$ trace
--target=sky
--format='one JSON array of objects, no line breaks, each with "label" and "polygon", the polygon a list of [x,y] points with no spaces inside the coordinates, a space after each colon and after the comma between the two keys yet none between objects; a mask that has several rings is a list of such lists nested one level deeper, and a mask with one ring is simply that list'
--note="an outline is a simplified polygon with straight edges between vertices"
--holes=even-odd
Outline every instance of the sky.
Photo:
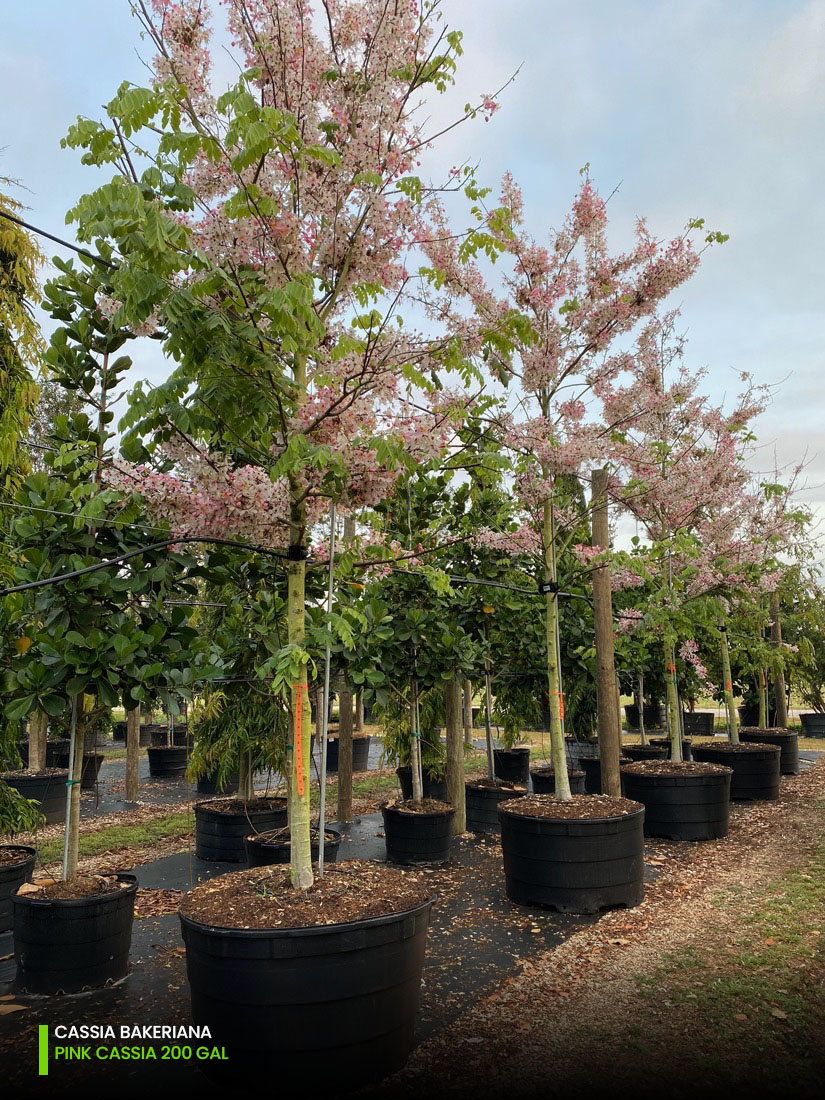
[{"label": "sky", "polygon": [[[500,96],[501,108],[490,121],[464,125],[443,138],[424,165],[435,175],[464,160],[478,165],[478,178],[494,187],[508,170],[523,187],[527,226],[539,238],[560,224],[586,163],[601,194],[609,195],[610,241],[617,249],[628,245],[636,217],[645,216],[656,236],[675,237],[693,216],[730,235],[729,242],[706,253],[698,274],[667,303],[681,308],[690,365],[708,368],[708,389],[716,401],[737,391],[741,370],[776,388],[772,403],[757,425],[761,448],[756,464],[766,470],[808,459],[804,497],[825,520],[825,263],[825,204],[820,195],[825,172],[825,0],[509,0],[442,0],[445,20],[465,33],[456,87],[433,109],[433,124],[453,118],[467,102],[498,89],[517,73]],[[60,149],[60,140],[77,115],[97,117],[123,79],[146,84],[148,50],[126,0],[0,0],[0,175],[17,178],[27,191],[17,191],[33,224],[71,238],[64,212],[98,181],[76,151]],[[136,353],[135,376],[159,377],[164,368],[154,344]],[[231,80],[234,68],[223,53],[219,72]]]}]

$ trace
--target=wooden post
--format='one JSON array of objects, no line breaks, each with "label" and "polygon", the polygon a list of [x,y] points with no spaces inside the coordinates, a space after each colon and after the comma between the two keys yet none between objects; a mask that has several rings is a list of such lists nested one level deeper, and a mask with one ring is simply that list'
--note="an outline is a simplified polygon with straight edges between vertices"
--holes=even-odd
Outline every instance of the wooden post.
[{"label": "wooden post", "polygon": [[465,747],[472,748],[473,725],[472,710],[473,687],[472,682],[468,679],[464,679],[463,684],[463,711],[464,741]]},{"label": "wooden post", "polygon": [[[609,565],[603,564],[593,569],[592,582],[595,628],[596,672],[599,747],[601,763],[601,790],[605,794],[620,798],[621,792],[619,767],[620,745],[620,728],[618,720],[614,650],[612,597]],[[606,550],[610,547],[607,498],[608,473],[606,469],[593,470],[591,503],[592,511],[592,546]]]},{"label": "wooden post", "polygon": [[126,767],[125,798],[126,802],[136,802],[138,797],[139,752],[141,707],[136,707],[127,711],[126,718]]},{"label": "wooden post", "polygon": [[338,781],[337,821],[344,823],[352,822],[353,780],[353,696],[348,684],[344,684],[339,692]]},{"label": "wooden post", "polygon": [[44,711],[39,709],[34,711],[29,719],[29,742],[28,771],[38,771],[46,768],[46,749],[48,726],[48,717]]},{"label": "wooden post", "polygon": [[454,678],[445,684],[446,738],[446,775],[448,800],[455,809],[452,825],[453,835],[463,834],[466,830],[465,781],[464,766],[464,748],[462,732],[462,683],[458,678]]},{"label": "wooden post", "polygon": [[772,645],[776,651],[774,677],[775,726],[779,728],[786,728],[788,723],[787,701],[784,668],[782,662],[782,637],[779,594],[775,589],[770,596],[771,636]]}]

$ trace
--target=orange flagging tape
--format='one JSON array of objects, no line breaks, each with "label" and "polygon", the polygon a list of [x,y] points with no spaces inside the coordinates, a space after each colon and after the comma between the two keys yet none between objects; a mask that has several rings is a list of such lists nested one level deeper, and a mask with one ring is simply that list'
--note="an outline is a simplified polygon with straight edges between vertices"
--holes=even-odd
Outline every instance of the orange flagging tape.
[{"label": "orange flagging tape", "polygon": [[565,696],[564,692],[558,691],[550,691],[548,695],[555,695],[559,697],[559,716],[561,720],[564,720],[565,714],[565,704],[564,702]]},{"label": "orange flagging tape", "polygon": [[294,743],[296,779],[298,795],[303,797],[304,791],[302,729],[302,704],[303,684],[293,684],[293,690],[296,696],[295,708]]}]

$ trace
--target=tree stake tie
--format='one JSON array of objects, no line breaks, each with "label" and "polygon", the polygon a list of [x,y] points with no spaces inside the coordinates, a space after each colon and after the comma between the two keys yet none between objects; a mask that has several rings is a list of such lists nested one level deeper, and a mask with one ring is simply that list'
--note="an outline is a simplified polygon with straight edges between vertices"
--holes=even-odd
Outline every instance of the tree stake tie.
[{"label": "tree stake tie", "polygon": [[299,683],[292,685],[296,698],[294,732],[294,744],[296,779],[297,789],[299,796],[303,796],[304,792],[302,729],[302,709],[303,685]]}]

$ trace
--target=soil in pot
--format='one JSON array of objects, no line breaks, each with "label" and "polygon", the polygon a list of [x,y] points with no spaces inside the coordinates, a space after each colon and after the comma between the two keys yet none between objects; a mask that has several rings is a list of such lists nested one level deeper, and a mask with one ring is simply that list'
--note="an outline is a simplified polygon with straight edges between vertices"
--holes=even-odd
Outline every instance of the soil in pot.
[{"label": "soil in pot", "polygon": [[113,876],[91,876],[54,884],[25,895],[16,895],[13,900],[14,943],[17,968],[16,991],[40,994],[74,993],[110,984],[126,977],[138,880],[132,875],[118,874]]},{"label": "soil in pot", "polygon": [[[102,753],[84,752],[83,757],[81,776],[81,790],[93,789],[97,781],[104,757]],[[57,766],[68,771],[69,763],[69,753],[58,755]]]},{"label": "soil in pot", "polygon": [[676,762],[665,760],[636,762],[623,766],[622,773],[625,794],[629,798],[642,803],[645,807],[644,834],[650,836],[693,841],[713,839],[728,835],[730,790],[732,772],[729,767],[706,762]]},{"label": "soil in pot", "polygon": [[150,778],[180,778],[185,774],[187,763],[188,751],[185,746],[157,746],[147,748]]},{"label": "soil in pot", "polygon": [[[247,860],[250,867],[289,863],[291,856],[290,836],[288,826],[277,829],[249,835],[244,838]],[[324,848],[324,864],[336,862],[341,840],[341,832],[329,827],[324,830],[325,843]],[[319,853],[318,830],[316,826],[311,832],[311,860],[318,863]]]},{"label": "soil in pot", "polygon": [[[425,767],[423,773],[423,797],[433,799],[447,803],[447,788],[446,777],[432,777]],[[408,800],[413,798],[412,781],[412,775],[410,766],[401,766],[395,769],[400,785],[403,800]]]},{"label": "soil in pot", "polygon": [[285,798],[268,798],[254,799],[247,801],[231,798],[202,801],[195,804],[195,818],[196,856],[201,859],[218,862],[246,862],[244,838],[251,833],[282,827],[287,824],[287,802]]},{"label": "soil in pot", "polygon": [[[353,772],[360,772],[368,770],[369,766],[368,761],[371,737],[367,736],[354,736],[352,744],[353,748]],[[338,773],[339,744],[337,736],[328,738],[327,747],[327,773]]]},{"label": "soil in pot", "polygon": [[527,786],[529,778],[529,763],[530,751],[529,746],[518,746],[511,749],[498,748],[494,750],[494,769],[497,778],[509,782]]},{"label": "soil in pot", "polygon": [[498,834],[500,830],[500,823],[498,815],[498,804],[505,800],[528,794],[526,786],[498,781],[494,782],[486,778],[465,782],[466,816],[467,831],[485,834]]},{"label": "soil in pot", "polygon": [[13,897],[24,882],[31,881],[37,851],[33,847],[16,845],[0,845],[0,933],[12,929]]},{"label": "soil in pot", "polygon": [[426,863],[443,863],[449,861],[452,837],[452,820],[456,812],[452,805],[437,800],[425,798],[418,802],[407,800],[397,803],[391,803],[382,807],[387,858],[391,862],[407,865]]},{"label": "soil in pot", "polygon": [[732,769],[730,796],[732,800],[775,800],[779,798],[780,784],[780,748],[775,745],[745,742],[734,744],[726,743],[697,745],[694,749],[694,759],[724,765]]},{"label": "soil in pot", "polygon": [[[601,794],[601,762],[599,756],[590,758],[582,758],[579,765],[584,772],[585,779],[584,780],[585,793],[596,795]],[[622,754],[619,758],[619,765],[630,762],[630,758]]]},{"label": "soil in pot", "polygon": [[[402,1067],[412,1047],[432,897],[424,876],[382,864],[347,862],[333,865],[307,891],[290,889],[287,868],[259,868],[223,875],[204,884],[185,897],[180,910],[194,1023],[210,1027],[214,1042],[227,1046],[227,1078],[257,1080],[277,1066],[278,1081],[306,1084],[307,1069],[311,1068],[313,1090],[330,1088],[336,1093],[344,1079],[352,1089],[377,1081]],[[298,1050],[295,1035],[303,1038]]]},{"label": "soil in pot", "polygon": [[0,778],[10,786],[15,788],[24,798],[32,799],[38,802],[40,811],[45,817],[47,825],[64,821],[66,809],[66,785],[68,778],[68,770],[48,768],[37,772],[29,771],[6,772]]},{"label": "soil in pot", "polygon": [[[540,794],[555,794],[555,771],[552,765],[531,768],[529,773],[532,780],[533,793]],[[567,768],[568,780],[572,794],[585,794],[585,772],[580,769]]]},{"label": "soil in pot", "polygon": [[798,734],[794,731],[778,728],[770,728],[746,727],[739,730],[740,740],[747,743],[760,743],[776,745],[780,748],[780,774],[785,775],[798,775],[800,771],[798,739]]},{"label": "soil in pot", "polygon": [[669,756],[669,747],[665,745],[650,745],[624,745],[621,750],[623,755],[632,761],[665,759]]},{"label": "soil in pot", "polygon": [[518,904],[551,908],[561,912],[590,913],[616,906],[634,907],[643,900],[644,807],[637,801],[600,795],[579,795],[564,803],[544,794],[502,802],[499,806],[507,897]]}]

